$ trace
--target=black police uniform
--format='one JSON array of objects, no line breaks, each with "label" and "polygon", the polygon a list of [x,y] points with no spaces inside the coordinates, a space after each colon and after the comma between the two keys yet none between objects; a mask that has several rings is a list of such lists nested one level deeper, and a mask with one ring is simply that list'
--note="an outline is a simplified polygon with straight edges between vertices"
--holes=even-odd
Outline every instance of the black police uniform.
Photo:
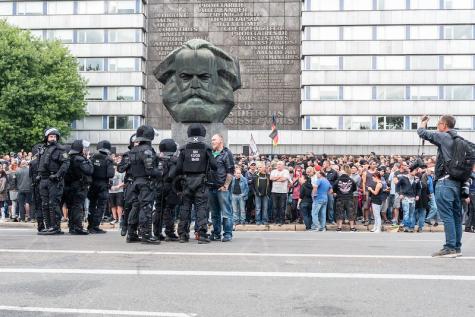
[{"label": "black police uniform", "polygon": [[[159,171],[156,153],[151,145],[155,133],[152,127],[148,126],[142,126],[137,129],[136,140],[140,144],[129,151],[130,166],[129,170],[133,180],[128,193],[128,203],[132,203],[132,208],[129,214],[127,236],[127,243],[139,240],[145,243],[160,243],[159,239],[152,234],[152,210],[156,194],[154,185],[163,173]],[[136,233],[138,228],[138,236]]]},{"label": "black police uniform", "polygon": [[[176,173],[177,156],[175,156],[177,149],[175,141],[171,139],[164,139],[159,144],[160,155],[158,160],[159,168],[162,172],[163,176],[157,184],[157,194],[155,207],[155,211],[153,216],[154,234],[162,240],[171,241],[177,241],[178,237],[175,233],[175,224],[174,226],[175,217],[174,212],[176,207],[179,202],[179,199],[176,193],[172,188],[172,182]],[[165,225],[165,238],[162,234],[162,229]]]},{"label": "black police uniform", "polygon": [[[62,233],[60,226],[61,216],[61,199],[63,194],[64,184],[63,178],[69,167],[69,157],[64,146],[56,142],[50,143],[46,142],[44,150],[40,157],[38,171],[41,179],[39,185],[39,190],[41,198],[43,218],[47,227],[38,234],[58,234]],[[45,141],[50,134],[55,134],[59,140],[59,132],[55,129],[48,129],[45,133]]]},{"label": "black police uniform", "polygon": [[[128,219],[132,206],[131,201],[131,197],[128,197],[130,190],[130,186],[133,181],[133,179],[129,171],[130,163],[130,159],[129,155],[130,151],[127,151],[122,156],[121,160],[118,165],[117,169],[119,173],[125,173],[124,180],[124,205],[123,212],[121,216],[120,224],[121,228],[121,236],[125,236],[127,232],[128,224]],[[129,146],[127,147],[131,150],[134,146],[134,139],[136,135],[135,132],[131,137],[129,141]]]},{"label": "black police uniform", "polygon": [[187,132],[190,141],[182,148],[181,147],[177,165],[177,173],[185,175],[185,181],[182,205],[180,209],[179,218],[178,233],[180,237],[180,242],[188,242],[189,236],[191,217],[191,208],[193,204],[196,211],[196,225],[199,229],[199,243],[209,243],[207,225],[209,212],[208,205],[208,189],[206,175],[209,168],[216,171],[216,162],[212,154],[211,148],[203,142],[206,131],[203,125],[194,123],[190,125]]},{"label": "black police uniform", "polygon": [[88,198],[90,201],[89,205],[88,226],[88,231],[91,233],[103,233],[107,232],[99,228],[103,216],[106,211],[109,197],[109,180],[114,177],[115,172],[112,159],[109,156],[111,148],[111,145],[109,141],[101,141],[97,144],[98,153],[94,154],[91,159],[94,169],[92,177],[92,183],[89,189]]},{"label": "black police uniform", "polygon": [[87,194],[88,187],[92,180],[92,176],[94,168],[90,160],[89,160],[83,156],[83,140],[76,140],[73,143],[69,152],[70,156],[70,165],[65,177],[64,199],[69,212],[69,232],[72,234],[84,235],[89,233],[85,229],[84,231],[82,223],[84,218],[83,211],[84,204]]},{"label": "black police uniform", "polygon": [[33,215],[37,222],[37,229],[40,233],[45,227],[43,215],[41,208],[41,198],[39,188],[41,177],[38,171],[39,167],[40,153],[43,153],[44,149],[44,144],[40,143],[33,146],[32,151],[32,157],[30,162],[29,175],[32,182],[32,202],[31,211]]}]

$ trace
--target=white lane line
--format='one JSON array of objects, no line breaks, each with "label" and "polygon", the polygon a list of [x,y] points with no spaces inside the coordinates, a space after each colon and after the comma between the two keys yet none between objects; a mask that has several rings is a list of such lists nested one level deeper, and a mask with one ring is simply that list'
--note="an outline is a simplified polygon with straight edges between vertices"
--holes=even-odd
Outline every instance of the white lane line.
[{"label": "white lane line", "polygon": [[[298,238],[294,239],[290,238],[286,239],[278,238],[260,238],[260,237],[258,239],[262,240],[266,240],[287,241],[328,241],[326,242],[335,241],[348,241],[357,242],[361,241],[362,242],[381,242],[388,241],[390,240],[385,240],[363,239],[304,239]],[[417,240],[419,239],[415,239],[413,240],[397,240],[397,243],[406,242],[439,242],[440,244],[441,240],[439,239],[425,239]]]},{"label": "white lane line", "polygon": [[[176,252],[154,251],[143,251],[97,250],[49,250],[17,249],[0,249],[0,253],[21,253],[32,254],[36,253],[51,254],[70,254],[103,255],[137,255],[160,256],[223,256],[228,257],[232,256],[237,257],[287,257],[310,258],[341,258],[386,259],[435,259],[430,256],[393,255],[374,255],[354,254],[321,254],[289,253],[273,253],[229,252]],[[457,260],[475,260],[475,256],[458,257]]]},{"label": "white lane line", "polygon": [[73,314],[85,314],[108,315],[135,316],[148,316],[171,317],[189,317],[196,316],[196,314],[161,312],[133,311],[106,310],[90,309],[83,309],[61,308],[32,307],[14,306],[4,306],[0,305],[0,311],[9,311],[32,312],[50,313]]},{"label": "white lane line", "polygon": [[18,273],[25,274],[29,273],[40,274],[71,275],[117,275],[122,276],[126,275],[133,276],[174,276],[223,277],[255,277],[298,278],[345,279],[384,279],[407,280],[438,280],[461,281],[475,281],[475,276],[465,275],[430,275],[408,274],[382,274],[360,273],[325,273],[303,272],[265,272],[243,271],[184,271],[162,270],[116,270],[94,269],[48,269],[26,268],[0,268],[0,273]]}]

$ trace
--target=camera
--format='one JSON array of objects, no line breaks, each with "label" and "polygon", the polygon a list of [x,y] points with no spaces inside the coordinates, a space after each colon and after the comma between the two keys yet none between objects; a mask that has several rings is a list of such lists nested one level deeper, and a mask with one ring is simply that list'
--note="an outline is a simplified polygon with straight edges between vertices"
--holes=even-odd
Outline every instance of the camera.
[{"label": "camera", "polygon": [[412,171],[418,168],[422,168],[423,169],[427,168],[427,166],[424,162],[421,157],[418,157],[409,167],[410,171]]}]

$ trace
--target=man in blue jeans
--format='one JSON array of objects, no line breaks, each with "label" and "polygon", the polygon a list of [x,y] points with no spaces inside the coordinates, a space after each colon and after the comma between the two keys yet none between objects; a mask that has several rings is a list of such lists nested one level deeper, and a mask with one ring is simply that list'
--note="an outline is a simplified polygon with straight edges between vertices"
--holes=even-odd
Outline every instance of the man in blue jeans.
[{"label": "man in blue jeans", "polygon": [[444,163],[452,160],[453,146],[454,142],[452,136],[447,132],[451,131],[456,134],[454,130],[456,121],[454,117],[449,115],[444,115],[439,120],[437,126],[437,131],[433,132],[427,130],[428,116],[424,116],[417,131],[418,135],[423,139],[428,141],[438,147],[437,156],[437,161],[435,167],[435,178],[437,181],[435,189],[435,196],[438,212],[444,224],[446,242],[443,248],[439,251],[432,254],[433,257],[454,257],[461,256],[462,222],[461,183],[450,178],[444,167]]},{"label": "man in blue jeans", "polygon": [[328,194],[331,193],[331,189],[332,187],[330,183],[325,177],[325,172],[321,171],[317,173],[317,177],[312,179],[312,183],[313,189],[312,194],[313,198],[312,211],[312,230],[316,231],[318,228],[318,231],[326,231],[326,215],[328,199]]},{"label": "man in blue jeans", "polygon": [[[209,181],[211,182],[209,190],[209,205],[213,226],[213,230],[210,239],[213,241],[217,241],[228,242],[232,240],[233,216],[231,205],[231,194],[229,190],[229,187],[233,179],[234,171],[234,162],[233,155],[229,149],[224,146],[224,141],[222,136],[217,134],[212,137],[211,143],[213,151],[213,156],[215,157],[217,165],[217,170],[213,172],[213,176]],[[224,230],[222,241],[221,238],[221,230]]]}]

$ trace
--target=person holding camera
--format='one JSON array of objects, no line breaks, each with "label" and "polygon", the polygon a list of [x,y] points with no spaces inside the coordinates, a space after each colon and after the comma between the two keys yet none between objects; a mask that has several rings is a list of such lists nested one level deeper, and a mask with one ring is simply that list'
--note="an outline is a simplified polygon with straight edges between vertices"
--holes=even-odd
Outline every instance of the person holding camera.
[{"label": "person holding camera", "polygon": [[427,125],[429,121],[429,116],[424,116],[421,120],[417,133],[424,140],[426,140],[438,147],[435,169],[435,178],[437,181],[435,189],[435,194],[436,202],[440,216],[443,219],[446,242],[441,250],[431,255],[434,257],[448,257],[452,258],[462,255],[461,249],[462,231],[462,185],[470,176],[475,160],[475,153],[473,149],[473,145],[460,137],[454,129],[456,122],[455,117],[448,115],[444,115],[439,120],[437,124],[437,131],[427,131]]}]

